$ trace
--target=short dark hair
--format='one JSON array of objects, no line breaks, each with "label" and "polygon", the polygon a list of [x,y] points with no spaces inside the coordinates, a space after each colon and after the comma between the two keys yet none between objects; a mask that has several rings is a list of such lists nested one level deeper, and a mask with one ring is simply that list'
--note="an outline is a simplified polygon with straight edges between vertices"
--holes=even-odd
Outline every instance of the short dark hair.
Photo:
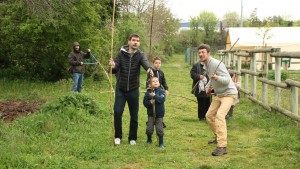
[{"label": "short dark hair", "polygon": [[160,60],[160,61],[162,60],[158,57],[154,57],[152,61],[153,64],[156,60]]},{"label": "short dark hair", "polygon": [[137,34],[131,34],[128,38],[128,40],[131,40],[134,36],[135,38],[139,38],[141,37]]},{"label": "short dark hair", "polygon": [[207,44],[201,44],[198,48],[198,50],[202,49],[206,49],[208,54],[210,51],[210,46]]}]

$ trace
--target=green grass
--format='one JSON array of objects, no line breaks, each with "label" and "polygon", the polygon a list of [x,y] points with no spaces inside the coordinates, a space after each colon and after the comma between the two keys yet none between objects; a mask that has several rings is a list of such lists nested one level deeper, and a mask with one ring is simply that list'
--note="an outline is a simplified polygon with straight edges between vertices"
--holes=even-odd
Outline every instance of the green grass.
[{"label": "green grass", "polygon": [[[279,105],[283,108],[287,110],[291,111],[292,108],[291,107],[292,100],[291,95],[291,90],[289,87],[288,89],[280,88],[280,93],[281,91],[280,97],[281,97]],[[268,105],[275,104],[275,87],[271,85],[268,85]],[[262,82],[256,80],[256,99],[260,101],[262,101],[262,97],[263,93],[262,88]],[[298,71],[288,71],[290,72],[288,75],[288,79],[292,79],[297,80],[295,79],[300,79],[300,72]],[[248,89],[252,94],[252,77],[250,74],[248,77]],[[242,88],[245,88],[245,82],[243,77],[242,80]],[[300,111],[300,102],[299,100],[298,108]],[[298,98],[300,98],[300,90],[298,93]]]},{"label": "green grass", "polygon": [[146,111],[142,104],[144,81],[146,77],[145,72],[141,76],[141,85],[138,138],[136,146],[130,146],[127,142],[129,123],[129,115],[127,106],[123,115],[123,138],[121,146],[113,147],[112,118],[110,110],[110,91],[108,81],[94,82],[89,79],[85,79],[83,93],[78,95],[70,93],[71,81],[67,80],[55,83],[35,83],[20,81],[12,81],[0,80],[1,100],[12,100],[19,99],[30,101],[43,100],[47,101],[40,111],[25,117],[21,117],[11,123],[0,122],[0,168],[112,168],[141,168],[149,169],[164,168],[168,169],[179,168],[260,168],[298,168],[300,164],[300,129],[299,124],[276,112],[268,112],[259,106],[253,103],[242,96],[234,111],[234,118],[228,121],[228,148],[229,154],[221,157],[214,157],[209,154],[215,149],[214,145],[206,144],[213,136],[206,123],[197,121],[197,104],[182,97],[185,97],[196,100],[190,92],[192,83],[189,73],[190,67],[184,63],[184,56],[175,56],[166,63],[162,64],[170,90],[170,95],[165,103],[166,109],[165,122],[167,126],[165,130],[165,149],[159,149],[156,139],[152,145],[146,145],[145,124],[147,118]]}]

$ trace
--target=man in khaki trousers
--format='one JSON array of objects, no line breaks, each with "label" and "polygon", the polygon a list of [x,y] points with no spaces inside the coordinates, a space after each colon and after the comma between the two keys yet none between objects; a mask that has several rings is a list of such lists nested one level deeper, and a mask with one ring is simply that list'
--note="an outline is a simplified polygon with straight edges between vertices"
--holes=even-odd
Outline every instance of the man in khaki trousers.
[{"label": "man in khaki trousers", "polygon": [[216,97],[214,97],[206,115],[206,119],[209,125],[215,136],[215,140],[210,141],[207,143],[212,144],[212,143],[217,144],[217,149],[211,154],[214,156],[218,156],[222,155],[227,154],[227,129],[225,117],[235,99],[237,99],[238,92],[235,86],[225,65],[220,61],[210,56],[210,45],[204,44],[199,46],[198,50],[198,54],[201,60],[204,64],[204,68],[207,72],[210,79],[206,86],[206,93],[210,96],[213,89]]}]

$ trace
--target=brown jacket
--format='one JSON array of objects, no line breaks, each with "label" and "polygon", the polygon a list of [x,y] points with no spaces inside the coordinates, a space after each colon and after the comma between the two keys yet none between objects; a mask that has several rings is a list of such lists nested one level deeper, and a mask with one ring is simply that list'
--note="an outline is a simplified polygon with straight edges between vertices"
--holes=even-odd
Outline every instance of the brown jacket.
[{"label": "brown jacket", "polygon": [[70,53],[68,57],[70,67],[69,69],[70,73],[84,73],[85,71],[84,65],[80,63],[83,62],[84,62],[84,59],[86,59],[90,58],[90,53],[87,53],[87,54],[81,51],[79,52],[77,52],[74,51]]}]

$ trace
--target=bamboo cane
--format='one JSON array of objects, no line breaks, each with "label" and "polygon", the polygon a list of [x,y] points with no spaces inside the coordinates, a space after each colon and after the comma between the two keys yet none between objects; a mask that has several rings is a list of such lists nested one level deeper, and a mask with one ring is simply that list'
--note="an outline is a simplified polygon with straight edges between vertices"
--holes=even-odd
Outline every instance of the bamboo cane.
[{"label": "bamboo cane", "polygon": [[[112,77],[112,65],[110,68],[110,80],[111,78],[110,83],[110,106],[111,114],[110,112],[112,119],[112,133],[113,143],[115,146],[114,138],[115,140],[114,135],[114,118],[113,105],[112,101],[113,103],[113,94]],[[111,31],[111,44],[110,59],[114,58],[113,57],[114,38],[114,24],[115,12],[116,4],[116,0],[113,0],[113,12],[112,16]]]},{"label": "bamboo cane", "polygon": [[[213,75],[217,73],[216,72],[223,60],[224,60],[225,56],[226,55],[222,55],[222,60],[221,58],[220,62],[216,68],[213,74]],[[235,46],[239,39],[239,37],[231,47],[229,51],[227,52],[230,52],[234,46]]]},{"label": "bamboo cane", "polygon": [[[155,0],[153,1],[152,14],[151,19],[150,32],[150,36],[149,40],[150,38],[149,47],[149,58],[151,58],[152,52],[152,39],[153,25],[154,15],[155,7],[155,3],[156,1]],[[154,124],[156,128],[156,119],[155,104],[155,100],[153,96],[152,95],[152,100],[153,100],[152,104],[153,118]],[[150,78],[150,82],[151,90],[154,94],[155,92],[155,91],[153,87],[152,82],[153,74]]]}]

